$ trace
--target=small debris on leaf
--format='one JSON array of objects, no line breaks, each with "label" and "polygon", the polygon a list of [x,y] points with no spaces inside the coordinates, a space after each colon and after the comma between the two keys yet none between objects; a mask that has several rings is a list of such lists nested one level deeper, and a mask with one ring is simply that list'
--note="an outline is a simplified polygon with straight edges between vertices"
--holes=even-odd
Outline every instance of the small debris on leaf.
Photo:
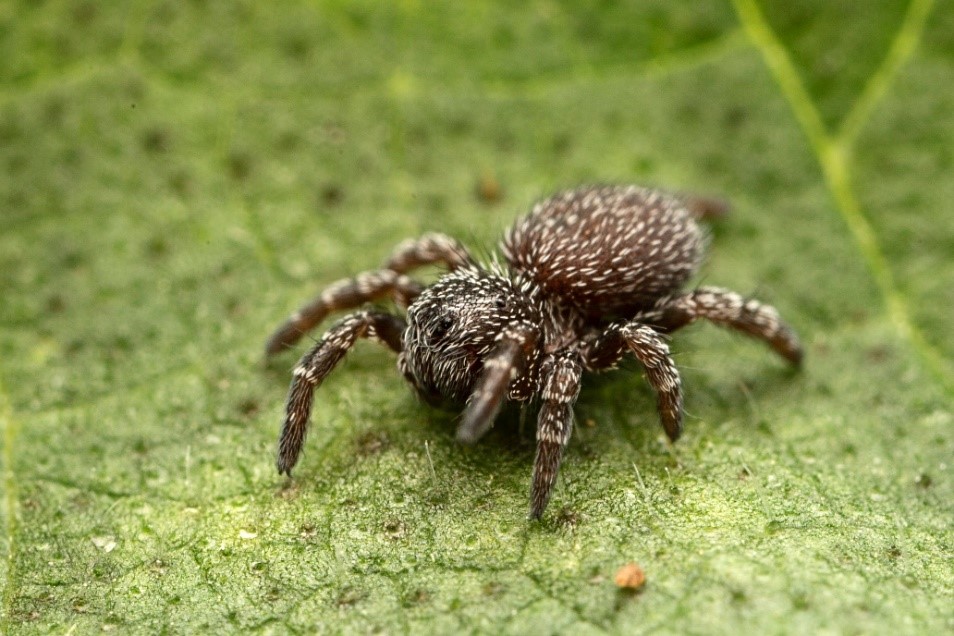
[{"label": "small debris on leaf", "polygon": [[92,537],[91,540],[94,546],[107,553],[111,552],[117,547],[117,543],[113,537],[109,536],[107,537]]},{"label": "small debris on leaf", "polygon": [[614,582],[621,590],[634,591],[638,590],[644,586],[646,581],[646,577],[644,572],[638,564],[630,562],[620,568],[617,572],[614,578]]},{"label": "small debris on leaf", "polygon": [[499,202],[503,196],[503,192],[501,184],[493,174],[488,172],[481,175],[475,188],[477,199],[486,204],[491,204]]}]

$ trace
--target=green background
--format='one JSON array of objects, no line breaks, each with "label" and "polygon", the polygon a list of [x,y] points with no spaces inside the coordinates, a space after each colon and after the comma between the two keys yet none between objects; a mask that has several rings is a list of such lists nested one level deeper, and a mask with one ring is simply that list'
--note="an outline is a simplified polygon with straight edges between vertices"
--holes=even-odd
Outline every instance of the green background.
[{"label": "green background", "polygon": [[[954,14],[950,2],[596,2],[463,3],[459,2],[47,2],[0,4],[0,423],[3,433],[0,574],[3,633],[186,632],[402,632],[939,633],[954,629],[954,379],[951,311],[954,303]],[[533,433],[506,420],[473,449],[453,442],[454,415],[418,405],[394,368],[393,355],[364,343],[319,391],[305,455],[290,483],[276,475],[272,458],[291,366],[300,350],[263,365],[263,339],[286,314],[331,281],[378,265],[400,238],[441,230],[486,253],[517,215],[554,190],[592,181],[645,183],[727,197],[735,211],[713,228],[712,254],[699,279],[773,302],[805,339],[808,364],[796,374],[758,343],[702,324],[677,335],[672,344],[686,386],[687,432],[675,447],[666,444],[639,369],[587,379],[558,489],[542,523],[526,522]],[[642,564],[649,582],[637,596],[618,592],[612,575],[629,560]]]}]

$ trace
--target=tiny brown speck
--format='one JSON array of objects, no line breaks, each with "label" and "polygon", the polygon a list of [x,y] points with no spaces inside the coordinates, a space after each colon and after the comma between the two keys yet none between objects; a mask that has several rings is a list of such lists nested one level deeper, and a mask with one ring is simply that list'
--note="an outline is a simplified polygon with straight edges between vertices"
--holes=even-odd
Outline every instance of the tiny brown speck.
[{"label": "tiny brown speck", "polygon": [[478,181],[476,188],[476,193],[479,200],[484,203],[491,204],[498,202],[502,197],[503,194],[501,185],[494,175],[485,172]]},{"label": "tiny brown speck", "polygon": [[614,577],[614,581],[617,586],[624,590],[634,591],[638,590],[644,586],[646,581],[646,576],[642,569],[636,563],[630,562],[619,569]]}]

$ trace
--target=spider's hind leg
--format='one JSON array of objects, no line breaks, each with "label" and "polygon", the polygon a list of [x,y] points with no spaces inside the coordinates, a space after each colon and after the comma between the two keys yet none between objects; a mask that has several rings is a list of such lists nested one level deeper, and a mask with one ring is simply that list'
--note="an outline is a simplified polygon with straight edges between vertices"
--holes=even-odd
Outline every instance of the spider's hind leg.
[{"label": "spider's hind leg", "polygon": [[799,366],[803,358],[803,350],[796,334],[780,317],[776,309],[753,299],[746,298],[737,293],[717,287],[701,287],[687,294],[661,300],[649,314],[639,317],[642,321],[652,324],[668,334],[699,319],[705,319],[722,326],[736,330],[764,341],[778,354],[794,365]]},{"label": "spider's hind leg", "polygon": [[280,436],[276,466],[279,472],[291,475],[291,470],[297,462],[307,431],[314,392],[324,379],[344,357],[359,338],[377,339],[396,352],[400,352],[402,347],[401,336],[407,324],[400,317],[382,312],[361,311],[347,316],[333,326],[315,346],[304,356],[295,368],[286,404],[286,412]]}]

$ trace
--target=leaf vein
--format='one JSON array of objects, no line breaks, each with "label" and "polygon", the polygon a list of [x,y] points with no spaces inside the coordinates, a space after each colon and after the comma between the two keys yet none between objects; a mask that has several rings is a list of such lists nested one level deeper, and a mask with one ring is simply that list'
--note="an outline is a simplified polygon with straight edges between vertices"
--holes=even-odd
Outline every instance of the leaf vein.
[{"label": "leaf vein", "polygon": [[824,125],[817,107],[810,96],[786,49],[767,21],[755,0],[732,0],[740,21],[774,77],[808,140],[820,165],[825,182],[836,204],[836,209],[848,228],[881,293],[888,317],[900,335],[908,341],[925,366],[936,378],[948,393],[954,393],[954,372],[933,345],[926,339],[910,316],[909,303],[898,287],[873,227],[861,208],[850,179],[849,142],[853,139],[878,100],[885,94],[892,79],[916,47],[933,0],[912,0],[905,18],[884,62],[869,82],[861,97],[845,119],[838,137],[833,137]]}]

